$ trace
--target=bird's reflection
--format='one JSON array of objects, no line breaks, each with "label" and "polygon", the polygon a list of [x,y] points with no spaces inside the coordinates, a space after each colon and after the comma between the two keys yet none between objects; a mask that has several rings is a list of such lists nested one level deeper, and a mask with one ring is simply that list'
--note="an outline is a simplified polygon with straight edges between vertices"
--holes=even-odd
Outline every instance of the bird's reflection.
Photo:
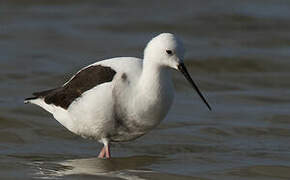
[{"label": "bird's reflection", "polygon": [[156,163],[162,159],[161,157],[151,156],[135,156],[131,157],[118,158],[106,159],[93,158],[81,159],[75,159],[67,160],[59,162],[37,162],[33,163],[37,170],[35,174],[36,178],[54,179],[58,177],[61,177],[73,175],[90,175],[104,177],[120,178],[125,179],[142,179],[137,176],[138,172],[150,172],[150,169],[145,169],[146,167]]}]

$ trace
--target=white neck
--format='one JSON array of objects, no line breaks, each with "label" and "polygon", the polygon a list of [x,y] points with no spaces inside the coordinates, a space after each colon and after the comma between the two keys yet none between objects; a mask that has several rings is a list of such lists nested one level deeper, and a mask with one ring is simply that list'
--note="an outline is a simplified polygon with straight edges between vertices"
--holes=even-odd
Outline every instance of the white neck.
[{"label": "white neck", "polygon": [[172,103],[174,95],[174,91],[172,82],[171,73],[169,68],[160,66],[145,59],[143,63],[143,68],[137,87],[136,96],[134,99],[134,108],[140,109],[135,112],[141,112],[136,116],[140,116],[144,121],[146,123],[150,126],[159,124],[160,121],[164,118],[168,111]]},{"label": "white neck", "polygon": [[[172,83],[171,74],[170,70],[167,68],[156,64],[149,61],[144,60],[143,64],[143,68],[140,79],[139,80],[139,88],[141,88],[142,89],[138,89],[149,95],[159,95],[160,91],[165,87],[163,86],[168,86]],[[156,93],[158,94],[153,94]]]}]

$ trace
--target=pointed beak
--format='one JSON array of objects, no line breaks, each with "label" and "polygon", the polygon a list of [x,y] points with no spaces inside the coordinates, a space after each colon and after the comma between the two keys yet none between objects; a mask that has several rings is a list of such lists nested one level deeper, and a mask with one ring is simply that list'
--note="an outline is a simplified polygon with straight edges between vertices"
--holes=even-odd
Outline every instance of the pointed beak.
[{"label": "pointed beak", "polygon": [[184,64],[182,63],[181,62],[178,66],[178,70],[183,73],[183,74],[185,77],[196,91],[200,97],[206,105],[207,106],[210,111],[211,109],[211,108],[207,101],[206,101],[204,97],[200,91],[197,86],[192,79],[187,70]]}]

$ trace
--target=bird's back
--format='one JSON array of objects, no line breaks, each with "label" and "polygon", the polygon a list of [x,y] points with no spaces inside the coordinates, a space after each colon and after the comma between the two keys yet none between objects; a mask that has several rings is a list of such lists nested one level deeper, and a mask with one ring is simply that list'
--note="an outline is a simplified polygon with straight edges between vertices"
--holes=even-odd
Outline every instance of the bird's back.
[{"label": "bird's back", "polygon": [[[137,58],[125,57],[119,57],[100,61],[83,68],[74,75],[70,80],[60,87],[49,90],[33,93],[34,97],[28,98],[27,97],[26,102],[32,103],[40,106],[52,114],[60,123],[73,132],[80,135],[93,137],[98,139],[99,132],[103,132],[105,128],[109,130],[113,128],[114,121],[113,117],[114,105],[115,104],[113,95],[114,87],[119,86],[129,81],[133,84],[138,78],[142,70],[142,60]],[[124,86],[121,91],[127,92],[131,85],[127,86]]]}]

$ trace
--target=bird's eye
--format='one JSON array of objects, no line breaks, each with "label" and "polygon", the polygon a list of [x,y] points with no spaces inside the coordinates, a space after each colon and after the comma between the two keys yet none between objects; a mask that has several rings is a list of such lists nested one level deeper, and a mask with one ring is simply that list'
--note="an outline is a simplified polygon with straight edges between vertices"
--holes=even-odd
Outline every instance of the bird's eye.
[{"label": "bird's eye", "polygon": [[166,50],[167,54],[172,55],[172,51],[170,50]]}]

